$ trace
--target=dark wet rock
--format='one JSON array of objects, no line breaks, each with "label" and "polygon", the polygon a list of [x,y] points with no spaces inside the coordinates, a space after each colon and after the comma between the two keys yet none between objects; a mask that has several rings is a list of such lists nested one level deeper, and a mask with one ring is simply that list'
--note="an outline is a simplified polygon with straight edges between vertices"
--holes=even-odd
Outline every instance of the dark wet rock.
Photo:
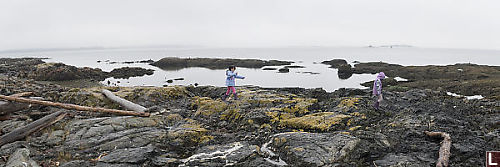
[{"label": "dark wet rock", "polygon": [[97,62],[99,63],[104,62],[108,63],[109,64],[119,64],[117,63],[126,64],[143,63],[153,63],[154,61],[150,59],[148,60],[132,61],[116,62],[110,62],[109,60],[103,61],[98,60]]},{"label": "dark wet rock", "polygon": [[154,61],[150,59],[148,60],[136,61],[139,63],[153,63]]},{"label": "dark wet rock", "polygon": [[152,162],[153,165],[158,166],[176,166],[180,165],[181,162],[178,159],[174,158],[170,158],[159,156],[155,158],[154,158]]},{"label": "dark wet rock", "polygon": [[388,76],[395,77],[395,75],[392,75],[394,70],[395,71],[399,70],[404,67],[402,65],[394,64],[390,64],[382,62],[370,62],[366,63],[362,63],[356,64],[354,66],[354,73],[360,74],[365,73],[375,74],[376,73],[384,71],[383,72]]},{"label": "dark wet rock", "polygon": [[195,87],[186,87],[187,90],[192,93],[196,96],[205,97],[209,97],[213,99],[215,99],[219,98],[225,93],[227,89],[219,87],[207,86],[199,86]]},{"label": "dark wet rock", "polygon": [[306,68],[304,66],[292,65],[287,65],[289,66],[285,66],[285,68]]},{"label": "dark wet rock", "polygon": [[328,61],[324,61],[320,63],[330,65],[330,68],[339,68],[339,67],[344,65],[348,65],[347,61],[343,59],[335,59]]},{"label": "dark wet rock", "polygon": [[[7,157],[14,153],[16,150],[28,147],[30,145],[25,141],[17,141],[15,142],[9,143],[4,145],[0,147],[0,156]],[[6,163],[6,161],[0,160],[0,166]]]},{"label": "dark wet rock", "polygon": [[233,165],[238,166],[244,163],[250,159],[257,157],[257,147],[259,146],[254,145],[250,145],[245,142],[235,142],[227,144],[224,145],[206,146],[199,149],[191,156],[185,159],[181,160],[183,164],[181,165],[190,166],[218,166]]},{"label": "dark wet rock", "polygon": [[333,93],[339,97],[352,97],[357,96],[370,95],[371,91],[372,90],[368,90],[349,88],[341,88]]},{"label": "dark wet rock", "polygon": [[360,140],[355,137],[347,135],[330,133],[285,133],[274,136],[271,140],[272,140],[271,146],[287,164],[291,166],[330,166],[334,165],[349,164],[355,160],[348,157],[357,146]]},{"label": "dark wet rock", "polygon": [[0,65],[12,65],[16,66],[35,65],[44,63],[42,60],[47,58],[0,58]]},{"label": "dark wet rock", "polygon": [[[69,148],[73,148],[77,150],[85,150],[89,151],[94,150],[109,151],[117,149],[135,148],[144,147],[152,143],[155,137],[158,137],[166,134],[166,130],[161,128],[153,128],[153,126],[157,125],[158,118],[145,118],[147,119],[130,117],[116,117],[112,118],[103,118],[79,120],[71,122],[65,129],[69,133],[64,144]],[[102,134],[107,134],[106,136],[102,136]]]},{"label": "dark wet rock", "polygon": [[58,81],[69,80],[86,79],[90,79],[90,78],[98,80],[103,80],[107,77],[106,73],[99,69],[90,68],[86,67],[82,68],[78,68],[74,66],[70,66],[60,63],[43,63],[45,64],[40,64],[35,67],[32,71],[22,71],[27,73],[25,77],[30,78],[37,80],[44,81]]},{"label": "dark wet rock", "polygon": [[176,80],[184,80],[184,78],[175,78],[177,79],[173,79]]},{"label": "dark wet rock", "polygon": [[185,68],[190,67],[203,67],[211,69],[226,69],[230,66],[233,65],[237,67],[254,68],[261,68],[265,66],[276,66],[289,65],[293,62],[285,61],[271,60],[267,61],[255,59],[229,59],[207,58],[185,58],[167,57],[153,63],[151,65],[167,70],[173,70]]},{"label": "dark wet rock", "polygon": [[15,129],[26,125],[26,123],[25,121],[15,120],[5,120],[0,122],[0,127],[1,131],[0,132],[4,134],[8,133]]},{"label": "dark wet rock", "polygon": [[338,77],[341,79],[346,79],[350,78],[353,74],[353,72],[350,64],[346,64],[344,65],[340,65],[338,68]]},{"label": "dark wet rock", "polygon": [[338,77],[341,79],[347,79],[351,77],[353,73],[353,71],[351,65],[346,62],[348,61],[341,59],[332,59],[334,60],[327,61],[323,61],[322,64],[326,64],[331,66],[328,68],[334,68],[338,69]]},{"label": "dark wet rock", "polygon": [[147,75],[152,75],[154,72],[154,70],[150,69],[146,69],[138,67],[124,67],[120,68],[114,69],[109,73],[109,76],[116,78],[122,78],[127,79],[131,77],[137,77]]},{"label": "dark wet rock", "polygon": [[277,70],[277,68],[273,68],[268,67],[264,68],[261,70]]},{"label": "dark wet rock", "polygon": [[5,166],[8,167],[39,167],[39,166],[35,161],[30,158],[30,152],[28,149],[24,148],[23,148],[15,151],[9,158]]},{"label": "dark wet rock", "polygon": [[14,76],[25,75],[21,77],[26,77],[26,73],[20,73],[20,71],[32,71],[34,66],[44,63],[41,58],[0,58],[0,73],[11,76]]},{"label": "dark wet rock", "polygon": [[[390,88],[394,86],[397,86],[399,83],[393,78],[386,77],[385,79],[381,80],[382,81],[383,89]],[[370,81],[369,81],[361,84],[361,85],[366,87],[373,88],[374,80]]]},{"label": "dark wet rock", "polygon": [[59,166],[61,167],[83,167],[92,166],[90,162],[89,161],[81,160],[75,160],[73,161],[67,162],[62,164],[62,165]]},{"label": "dark wet rock", "polygon": [[64,138],[65,132],[62,130],[58,130],[51,132],[46,139],[46,144],[49,145],[58,145],[62,144],[63,140],[64,142]]},{"label": "dark wet rock", "polygon": [[422,162],[416,158],[410,156],[402,155],[396,155],[391,153],[387,155],[383,158],[384,159],[374,161],[374,165],[375,164],[378,166],[397,167],[403,166],[408,167],[416,167],[427,166],[431,166],[434,164]]},{"label": "dark wet rock", "polygon": [[281,68],[277,71],[279,71],[279,73],[288,73],[290,71],[289,68]]},{"label": "dark wet rock", "polygon": [[319,74],[321,73],[313,72],[300,72],[304,74],[308,74],[315,75]]},{"label": "dark wet rock", "polygon": [[110,153],[102,157],[99,161],[99,162],[112,163],[129,163],[136,164],[141,163],[147,160],[153,151],[154,150],[153,146],[148,145],[150,146],[133,148],[127,149],[129,148],[114,150]]},{"label": "dark wet rock", "polygon": [[170,79],[165,82],[169,83],[173,83],[173,81],[174,80]]},{"label": "dark wet rock", "polygon": [[110,163],[105,163],[99,162],[97,163],[93,166],[98,167],[141,167],[141,165],[134,164],[124,163],[114,163],[116,164]]}]

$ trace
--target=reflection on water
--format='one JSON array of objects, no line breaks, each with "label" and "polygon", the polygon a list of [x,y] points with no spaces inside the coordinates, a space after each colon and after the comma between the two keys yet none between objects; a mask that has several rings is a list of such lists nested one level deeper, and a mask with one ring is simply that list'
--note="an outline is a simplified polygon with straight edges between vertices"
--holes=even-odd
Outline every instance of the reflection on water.
[{"label": "reflection on water", "polygon": [[[319,63],[323,61],[335,59],[346,59],[351,65],[355,61],[365,62],[382,61],[395,64],[410,65],[443,65],[459,63],[471,63],[493,65],[500,65],[500,51],[490,50],[439,49],[409,48],[363,48],[347,47],[345,48],[235,48],[227,49],[223,48],[181,49],[121,49],[66,51],[16,53],[1,53],[0,57],[49,57],[48,62],[59,62],[80,67],[88,67],[99,68],[105,71],[110,71],[115,68],[126,67],[141,67],[155,70],[154,75],[124,79],[109,78],[110,83],[125,86],[147,85],[152,86],[175,85],[188,85],[192,84],[224,86],[225,80],[225,70],[213,70],[197,67],[160,69],[145,63],[108,63],[112,62],[131,62],[151,59],[155,61],[165,57],[173,57],[192,58],[196,57],[217,58],[235,58],[240,59],[245,58],[254,59],[295,61],[294,66],[302,66],[306,68],[289,68],[290,73],[280,73],[276,70],[237,68],[238,73],[247,79],[235,81],[237,85],[255,85],[265,87],[292,87],[321,88],[330,91],[345,87],[354,88],[362,88],[361,83],[372,80],[376,76],[371,74],[337,75],[337,69],[327,68],[330,66]],[[170,84],[165,81],[176,78],[186,78],[182,80],[176,80]],[[264,68],[283,68],[283,66],[268,66]]]}]

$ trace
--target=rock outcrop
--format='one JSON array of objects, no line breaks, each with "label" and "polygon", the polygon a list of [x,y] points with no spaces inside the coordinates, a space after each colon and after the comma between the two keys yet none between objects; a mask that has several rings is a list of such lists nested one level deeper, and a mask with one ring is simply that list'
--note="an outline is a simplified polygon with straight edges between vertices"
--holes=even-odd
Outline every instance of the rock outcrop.
[{"label": "rock outcrop", "polygon": [[148,75],[152,75],[154,70],[141,68],[137,67],[124,67],[115,69],[110,72],[106,72],[101,70],[102,69],[85,67],[81,68],[60,63],[46,63],[41,60],[43,59],[35,58],[26,58],[18,59],[0,58],[0,64],[0,73],[6,74],[6,75],[32,79],[40,81],[57,81],[80,80],[84,79],[101,81],[105,79],[110,77],[119,78],[125,78]]},{"label": "rock outcrop", "polygon": [[426,66],[403,66],[395,64],[390,64],[382,62],[371,62],[367,63],[359,63],[354,66],[353,71],[356,74],[369,73],[373,74],[383,71],[388,77],[401,77],[409,80],[405,82],[397,82],[397,87],[394,87],[395,90],[416,88],[421,89],[443,90],[468,96],[479,95],[490,98],[496,99],[500,99],[500,66],[492,66],[469,64],[459,64],[443,66],[430,65]]},{"label": "rock outcrop", "polygon": [[351,65],[346,62],[348,61],[341,59],[332,59],[334,60],[327,61],[323,61],[322,64],[326,64],[331,66],[328,68],[333,68],[338,69],[338,77],[341,79],[347,79],[351,77],[353,73],[353,71]]},{"label": "rock outcrop", "polygon": [[261,68],[265,66],[278,66],[289,65],[294,62],[285,61],[271,60],[268,61],[256,59],[230,59],[208,58],[186,58],[168,57],[159,60],[151,64],[151,65],[167,70],[175,70],[190,67],[203,67],[211,69],[227,69],[231,64],[237,67],[254,68]]}]

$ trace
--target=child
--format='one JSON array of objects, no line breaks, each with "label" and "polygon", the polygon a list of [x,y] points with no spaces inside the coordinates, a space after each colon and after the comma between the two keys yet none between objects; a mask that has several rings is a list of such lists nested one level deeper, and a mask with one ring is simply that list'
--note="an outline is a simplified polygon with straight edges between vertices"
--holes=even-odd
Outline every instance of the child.
[{"label": "child", "polygon": [[225,94],[222,98],[222,99],[224,102],[229,95],[231,94],[228,94],[232,91],[234,95],[234,99],[236,100],[238,99],[237,96],[235,88],[235,78],[243,79],[246,77],[240,76],[239,76],[237,72],[235,72],[236,67],[234,66],[230,66],[226,72],[226,77],[227,75],[226,82],[227,90]]},{"label": "child", "polygon": [[385,77],[385,73],[384,72],[380,72],[377,76],[375,81],[374,82],[373,90],[373,94],[376,98],[374,106],[374,107],[377,111],[379,108],[380,103],[383,99],[382,94],[382,81]]}]

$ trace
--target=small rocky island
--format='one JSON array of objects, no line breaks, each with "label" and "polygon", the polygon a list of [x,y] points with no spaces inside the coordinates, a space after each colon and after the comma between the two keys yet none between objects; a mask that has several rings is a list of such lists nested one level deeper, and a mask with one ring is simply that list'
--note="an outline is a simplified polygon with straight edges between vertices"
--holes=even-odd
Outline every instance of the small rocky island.
[{"label": "small rocky island", "polygon": [[151,63],[151,65],[167,70],[174,70],[191,67],[202,67],[212,69],[227,69],[230,65],[234,65],[238,67],[253,68],[261,68],[265,66],[277,66],[290,65],[294,62],[287,61],[271,60],[265,61],[267,60],[251,59],[231,59],[209,58],[186,58],[168,57],[159,60],[155,62]]},{"label": "small rocky island", "polygon": [[[486,98],[479,100],[468,100],[447,95],[447,88],[436,89],[397,84],[384,86],[384,101],[381,105],[382,111],[372,110],[371,89],[341,89],[334,92],[326,92],[322,89],[239,87],[240,100],[231,100],[227,103],[220,100],[220,95],[225,92],[225,88],[208,86],[126,87],[109,87],[101,86],[81,88],[68,87],[37,80],[49,80],[49,72],[36,72],[47,67],[66,72],[76,72],[72,76],[98,79],[110,74],[95,69],[83,68],[76,69],[59,64],[54,67],[34,59],[6,59],[0,61],[0,95],[13,96],[32,91],[31,97],[39,97],[46,101],[112,109],[125,109],[101,93],[104,88],[117,96],[144,107],[150,117],[124,116],[107,113],[70,110],[33,104],[12,112],[0,112],[0,166],[13,166],[18,165],[75,167],[90,166],[252,166],[435,166],[439,157],[442,138],[429,136],[427,132],[444,132],[451,138],[449,166],[484,166],[484,152],[490,150],[500,150],[499,111],[498,91],[483,91]],[[496,68],[470,65],[455,65],[463,69],[458,82],[468,82],[485,90],[490,85],[475,81],[498,80],[498,71],[491,73],[483,68]],[[11,142],[3,142],[10,133],[57,112],[67,114],[56,122],[29,134],[25,137]],[[397,71],[412,67],[393,66],[399,69],[391,72],[389,67],[383,69],[390,76],[400,76],[416,82],[434,79],[414,77]],[[377,71],[382,69],[372,69],[356,66],[351,70],[356,73]],[[435,67],[443,71],[451,71],[456,67]],[[0,104],[19,105],[23,104],[0,100]],[[94,77],[80,73],[92,73]],[[427,71],[433,75],[437,72]],[[443,78],[452,80],[451,76]],[[474,75],[480,69],[479,75]]]}]

